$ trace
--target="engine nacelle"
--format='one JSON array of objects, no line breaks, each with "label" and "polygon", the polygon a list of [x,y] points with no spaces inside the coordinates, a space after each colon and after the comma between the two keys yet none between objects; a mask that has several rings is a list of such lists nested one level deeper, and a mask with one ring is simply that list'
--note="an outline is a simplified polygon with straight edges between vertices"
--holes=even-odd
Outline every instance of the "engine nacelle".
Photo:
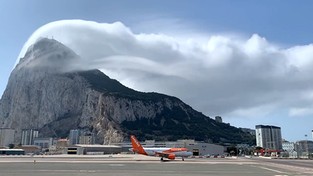
[{"label": "engine nacelle", "polygon": [[168,157],[168,159],[173,160],[175,159],[175,154],[169,154]]}]

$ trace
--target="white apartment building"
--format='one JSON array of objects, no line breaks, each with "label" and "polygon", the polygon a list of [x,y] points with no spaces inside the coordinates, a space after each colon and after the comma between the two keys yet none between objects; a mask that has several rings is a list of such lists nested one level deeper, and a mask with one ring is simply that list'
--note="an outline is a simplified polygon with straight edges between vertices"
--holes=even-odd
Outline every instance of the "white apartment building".
[{"label": "white apartment building", "polygon": [[298,155],[295,147],[295,143],[293,142],[284,141],[283,143],[282,141],[282,148],[283,150],[289,158],[296,158]]},{"label": "white apartment building", "polygon": [[72,145],[79,144],[79,140],[80,136],[81,133],[79,129],[72,129],[71,131],[70,129],[69,140],[70,145]]},{"label": "white apartment building", "polygon": [[30,129],[26,129],[22,130],[22,139],[21,144],[24,145],[34,145],[34,139],[38,137],[39,133],[39,131],[38,130]]},{"label": "white apartment building", "polygon": [[0,147],[6,147],[10,144],[13,144],[14,142],[15,131],[14,129],[6,128],[0,128]]},{"label": "white apartment building", "polygon": [[79,144],[83,144],[90,145],[95,144],[95,139],[94,135],[82,135],[84,136],[80,136],[79,139]]},{"label": "white apartment building", "polygon": [[291,152],[295,151],[295,143],[293,142],[283,142],[282,145],[282,149],[285,151],[290,153]]},{"label": "white apartment building", "polygon": [[256,125],[256,138],[257,146],[261,147],[265,149],[276,150],[282,150],[282,143],[281,128],[279,127],[267,125]]}]

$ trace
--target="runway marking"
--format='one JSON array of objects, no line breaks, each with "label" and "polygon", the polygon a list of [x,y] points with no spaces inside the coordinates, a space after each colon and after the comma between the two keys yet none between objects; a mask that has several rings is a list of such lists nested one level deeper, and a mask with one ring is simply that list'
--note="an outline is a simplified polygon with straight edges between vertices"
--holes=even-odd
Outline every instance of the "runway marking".
[{"label": "runway marking", "polygon": [[96,173],[96,171],[94,170],[79,170],[80,173]]},{"label": "runway marking", "polygon": [[286,174],[286,172],[281,171],[277,170],[264,167],[259,166],[259,168],[271,171],[278,173]]},{"label": "runway marking", "polygon": [[109,166],[117,167],[121,167],[126,165],[124,164],[109,164]]}]

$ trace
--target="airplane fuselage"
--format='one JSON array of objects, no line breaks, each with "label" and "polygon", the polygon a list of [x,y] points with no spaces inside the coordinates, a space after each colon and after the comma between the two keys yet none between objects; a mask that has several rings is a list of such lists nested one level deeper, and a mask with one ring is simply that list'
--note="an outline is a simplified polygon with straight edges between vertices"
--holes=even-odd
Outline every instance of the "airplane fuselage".
[{"label": "airplane fuselage", "polygon": [[184,151],[186,150],[181,150],[171,151],[173,148],[144,148],[144,149],[148,156],[157,156],[159,152],[160,153],[170,151],[174,154],[175,154],[176,157],[188,157],[192,155],[192,152]]}]

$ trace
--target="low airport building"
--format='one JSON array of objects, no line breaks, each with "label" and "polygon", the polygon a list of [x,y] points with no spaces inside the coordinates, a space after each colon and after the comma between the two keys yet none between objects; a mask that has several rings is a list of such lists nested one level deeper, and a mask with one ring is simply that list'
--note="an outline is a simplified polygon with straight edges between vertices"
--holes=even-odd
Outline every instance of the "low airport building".
[{"label": "low airport building", "polygon": [[[209,143],[199,142],[198,142],[194,140],[182,140],[172,141],[160,142],[156,142],[153,140],[147,140],[143,142],[139,142],[141,143],[143,147],[153,147],[160,148],[158,147],[173,148],[186,148],[193,153],[194,156],[217,155],[223,155],[225,150],[224,146]],[[119,145],[122,147],[122,151],[125,152],[129,152],[129,149],[132,148],[131,143],[129,142],[124,142],[126,143],[116,144],[114,145]]]},{"label": "low airport building", "polygon": [[34,141],[34,145],[40,146],[42,150],[43,149],[49,149],[53,144],[53,138],[35,138]]},{"label": "low airport building", "polygon": [[112,154],[117,154],[122,152],[122,148],[121,146],[111,145],[92,145],[76,144],[76,145],[64,148],[63,154],[84,155],[95,155]]},{"label": "low airport building", "polygon": [[24,155],[25,153],[26,152],[22,149],[0,149],[0,155]]}]

